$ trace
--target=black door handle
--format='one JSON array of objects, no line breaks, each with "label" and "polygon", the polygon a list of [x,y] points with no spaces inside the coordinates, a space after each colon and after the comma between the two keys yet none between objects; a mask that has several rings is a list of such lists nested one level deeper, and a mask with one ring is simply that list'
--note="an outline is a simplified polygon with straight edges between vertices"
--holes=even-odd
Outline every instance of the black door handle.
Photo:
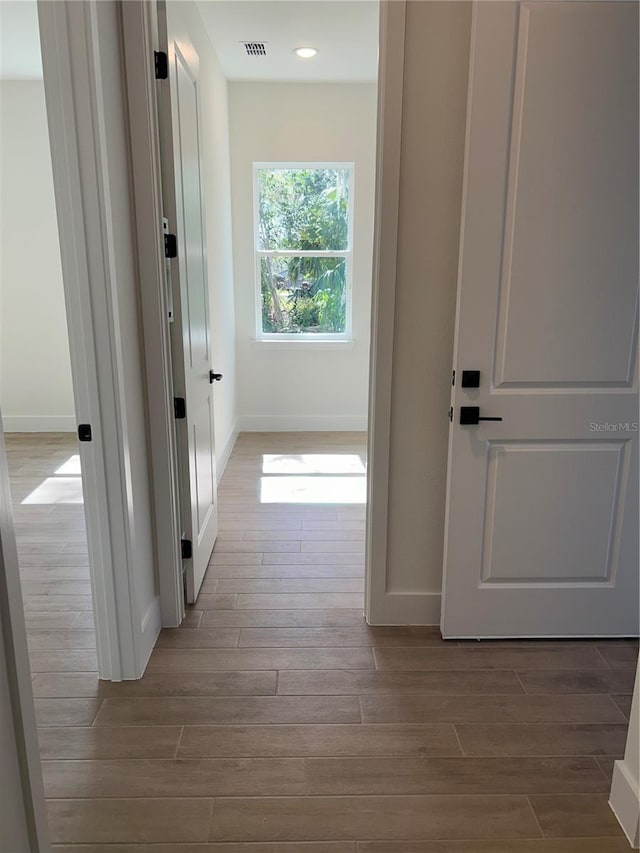
[{"label": "black door handle", "polygon": [[462,425],[477,425],[481,421],[502,421],[502,417],[481,417],[479,407],[475,406],[460,406],[460,419],[459,423]]},{"label": "black door handle", "polygon": [[223,379],[223,374],[219,373],[215,373],[214,371],[210,370],[209,373],[209,381],[211,385],[214,381],[219,381]]}]

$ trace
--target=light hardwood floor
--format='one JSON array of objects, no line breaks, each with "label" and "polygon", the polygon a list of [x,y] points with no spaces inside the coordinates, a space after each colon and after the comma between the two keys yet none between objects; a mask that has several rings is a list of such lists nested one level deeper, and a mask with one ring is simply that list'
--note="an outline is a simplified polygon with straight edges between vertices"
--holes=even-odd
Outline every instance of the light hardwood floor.
[{"label": "light hardwood floor", "polygon": [[[338,488],[338,495],[356,494],[364,435],[319,434],[241,434],[225,473],[219,495],[220,533],[201,595],[180,629],[163,631],[142,681],[116,684],[97,682],[82,504],[47,502],[78,487],[56,471],[76,452],[73,436],[7,436],[44,777],[53,841],[62,849],[79,853],[206,853],[621,853],[629,849],[607,804],[613,760],[623,753],[637,648],[636,642],[545,642],[443,643],[436,628],[369,628],[362,619],[364,508],[362,504],[261,503],[260,496],[281,489],[304,499],[305,488]],[[43,503],[21,503],[44,481]],[[332,483],[309,470],[332,476],[336,469],[351,471]]]}]

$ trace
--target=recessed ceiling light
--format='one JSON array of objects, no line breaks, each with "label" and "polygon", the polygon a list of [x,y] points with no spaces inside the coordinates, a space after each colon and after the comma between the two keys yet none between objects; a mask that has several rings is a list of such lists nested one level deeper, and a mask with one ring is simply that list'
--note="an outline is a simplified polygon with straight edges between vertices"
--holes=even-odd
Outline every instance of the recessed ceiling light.
[{"label": "recessed ceiling light", "polygon": [[296,48],[294,52],[298,57],[306,59],[316,56],[318,51],[314,48],[310,47],[300,47]]}]

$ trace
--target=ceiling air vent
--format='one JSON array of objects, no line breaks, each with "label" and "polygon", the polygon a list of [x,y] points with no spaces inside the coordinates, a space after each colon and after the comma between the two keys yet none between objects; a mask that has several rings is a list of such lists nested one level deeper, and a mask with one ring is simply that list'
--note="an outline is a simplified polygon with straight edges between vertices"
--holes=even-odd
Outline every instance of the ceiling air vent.
[{"label": "ceiling air vent", "polygon": [[242,42],[245,48],[247,56],[266,56],[267,53],[266,48],[266,43],[262,42]]}]

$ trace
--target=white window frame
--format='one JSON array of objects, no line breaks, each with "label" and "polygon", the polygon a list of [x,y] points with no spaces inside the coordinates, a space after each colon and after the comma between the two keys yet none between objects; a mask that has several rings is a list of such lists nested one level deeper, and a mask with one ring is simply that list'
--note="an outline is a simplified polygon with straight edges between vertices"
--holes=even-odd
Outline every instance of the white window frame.
[{"label": "white window frame", "polygon": [[[261,342],[297,342],[304,346],[314,342],[337,343],[352,342],[353,247],[355,166],[354,162],[287,162],[253,162],[254,256],[254,281],[256,341]],[[346,250],[331,251],[277,250],[261,249],[259,241],[259,207],[258,174],[261,170],[304,170],[307,169],[346,170],[348,174],[349,197],[348,212],[348,241]],[[328,257],[345,258],[345,332],[327,333],[303,332],[297,333],[265,332],[262,327],[261,257]]]}]

